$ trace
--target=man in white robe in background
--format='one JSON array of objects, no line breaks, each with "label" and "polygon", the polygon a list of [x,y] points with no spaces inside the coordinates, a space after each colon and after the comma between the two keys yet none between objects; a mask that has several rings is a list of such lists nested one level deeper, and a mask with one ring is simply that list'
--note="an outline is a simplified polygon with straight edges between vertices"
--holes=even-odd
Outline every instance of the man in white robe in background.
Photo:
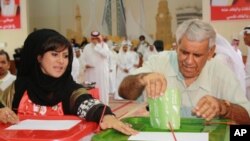
[{"label": "man in white robe in background", "polygon": [[248,52],[247,57],[245,68],[246,74],[246,95],[249,101],[250,99],[250,25],[249,25],[245,27],[241,33],[242,35],[243,33],[243,36],[244,42],[247,47]]},{"label": "man in white robe in background", "polygon": [[113,45],[114,46],[109,46],[110,50],[109,65],[109,92],[110,94],[114,94],[116,91],[116,82],[117,66],[118,56],[117,52],[113,51],[115,50],[113,49],[117,47]]},{"label": "man in white robe in background", "polygon": [[12,103],[9,102],[12,101],[13,97],[14,89],[14,81],[16,80],[16,76],[12,75],[9,71],[10,67],[10,58],[8,54],[8,53],[3,50],[0,50],[0,102],[4,104],[4,105],[9,107],[10,108],[12,107]]},{"label": "man in white robe in background", "polygon": [[243,61],[242,62],[242,57],[239,56],[232,45],[231,45],[229,41],[219,34],[217,32],[215,45],[216,43],[215,54],[216,54],[214,58],[215,58],[219,60],[224,64],[230,68],[235,75],[239,81],[244,93],[246,93],[246,87],[245,78],[246,76],[244,66],[245,68]]},{"label": "man in white robe in background", "polygon": [[100,99],[104,104],[108,105],[109,103],[109,66],[108,62],[110,52],[107,44],[103,42],[103,41],[99,32],[95,31],[91,33],[91,42],[85,46],[84,50],[83,51],[83,58],[86,65],[85,64],[84,80],[90,82],[96,82],[96,87],[99,88]]},{"label": "man in white robe in background", "polygon": [[149,45],[146,51],[145,52],[144,56],[143,57],[143,62],[146,62],[149,58],[149,57],[153,55],[157,55],[158,53],[154,45]]},{"label": "man in white robe in background", "polygon": [[128,75],[130,74],[128,73],[132,71],[130,70],[134,70],[134,61],[133,57],[131,57],[130,46],[126,44],[124,44],[120,49],[118,55],[118,60],[117,64],[118,66],[117,70],[116,85],[117,83],[116,88],[116,92],[114,96],[114,99],[118,100],[122,100],[123,98],[120,97],[118,93],[118,88],[123,79]]},{"label": "man in white robe in background", "polygon": [[139,38],[140,41],[138,47],[137,48],[137,52],[141,53],[144,57],[145,50],[146,51],[149,44],[146,40],[144,35],[141,35]]}]

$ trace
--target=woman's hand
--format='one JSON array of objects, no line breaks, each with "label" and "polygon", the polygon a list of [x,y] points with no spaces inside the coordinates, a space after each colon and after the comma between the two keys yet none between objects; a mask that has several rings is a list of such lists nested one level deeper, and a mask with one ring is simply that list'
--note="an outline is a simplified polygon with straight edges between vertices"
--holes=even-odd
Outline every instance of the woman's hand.
[{"label": "woman's hand", "polygon": [[0,122],[4,123],[8,123],[13,124],[18,123],[19,119],[17,115],[9,108],[7,107],[3,107],[5,108],[0,108]]},{"label": "woman's hand", "polygon": [[110,115],[105,115],[103,118],[103,119],[100,125],[101,129],[105,130],[106,129],[112,128],[118,131],[127,135],[134,135],[138,133],[136,130],[132,129],[130,124],[127,124],[122,122],[115,117],[116,116]]}]

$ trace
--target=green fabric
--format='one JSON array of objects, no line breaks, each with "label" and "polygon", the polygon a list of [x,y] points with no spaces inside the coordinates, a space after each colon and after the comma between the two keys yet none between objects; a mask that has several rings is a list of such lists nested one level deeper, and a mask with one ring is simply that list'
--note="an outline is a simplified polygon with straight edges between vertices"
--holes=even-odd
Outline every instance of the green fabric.
[{"label": "green fabric", "polygon": [[169,124],[170,122],[173,129],[179,129],[180,127],[180,110],[181,102],[180,95],[178,91],[178,89],[172,89],[168,88],[163,96],[160,97],[155,99],[149,98],[148,99],[149,106],[150,112],[150,122],[152,127],[157,128],[166,129],[170,129]]},{"label": "green fabric", "polygon": [[[181,121],[181,126],[179,130],[175,130],[175,132],[208,132],[209,134],[209,141],[229,141],[229,127],[228,125],[220,124],[204,125],[205,121],[203,119],[187,118],[182,118]],[[135,117],[133,118],[129,118],[123,119],[124,122],[132,124],[134,129],[138,130],[139,131],[146,131],[165,132],[170,131],[166,129],[152,128],[150,124],[150,118],[148,117]],[[108,129],[110,130],[103,131],[93,136],[92,141],[124,141],[128,140],[129,136],[127,136],[114,130],[115,129]],[[213,122],[224,121],[226,120],[213,120]]]}]

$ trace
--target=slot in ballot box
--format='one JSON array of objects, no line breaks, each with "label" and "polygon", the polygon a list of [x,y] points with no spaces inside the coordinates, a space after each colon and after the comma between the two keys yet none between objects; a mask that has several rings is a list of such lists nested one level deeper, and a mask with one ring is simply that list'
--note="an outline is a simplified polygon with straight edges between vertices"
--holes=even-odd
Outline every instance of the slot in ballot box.
[{"label": "slot in ballot box", "polygon": [[[47,126],[49,127],[48,131],[45,124],[40,126],[46,127],[44,129],[39,129],[34,124],[32,128],[37,128],[32,130],[27,127],[27,129],[19,129],[15,127],[11,129],[12,125],[0,123],[0,141],[31,141],[68,141],[79,140],[92,133],[96,130],[98,126],[96,123],[92,122],[87,122],[75,116],[43,116],[45,117],[38,116],[40,117],[34,116],[23,116],[18,118],[20,118],[20,124],[24,123],[23,121],[27,121],[31,122],[32,125],[32,121],[37,121],[46,123],[46,121],[53,123],[54,121],[60,124],[61,121],[61,123],[60,127],[64,127],[64,121],[68,123],[74,121],[72,122],[77,121],[73,126],[67,129],[61,128],[63,129],[56,130],[56,127],[52,125]],[[28,126],[28,124],[26,125],[23,126]]]}]

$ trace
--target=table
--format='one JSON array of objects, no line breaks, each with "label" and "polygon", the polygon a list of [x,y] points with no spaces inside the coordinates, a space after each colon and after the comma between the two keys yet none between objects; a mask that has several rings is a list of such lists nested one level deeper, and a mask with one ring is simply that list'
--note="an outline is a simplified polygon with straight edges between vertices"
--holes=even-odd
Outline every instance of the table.
[{"label": "table", "polygon": [[[2,141],[6,140],[11,141],[28,141],[26,140],[33,141],[55,141],[53,140],[60,141],[66,141],[79,140],[95,131],[97,127],[97,124],[93,122],[87,122],[83,120],[82,121],[70,129],[68,130],[53,131],[37,130],[3,130],[6,128],[11,125],[7,125],[0,123],[0,140]],[[29,119],[34,119],[53,120],[57,120],[55,119],[62,120],[79,120],[79,118],[75,116],[55,116],[33,117],[24,116],[20,117],[20,120]]]},{"label": "table", "polygon": [[100,100],[99,89],[97,88],[92,88],[87,91],[92,95],[93,98],[98,99]]},{"label": "table", "polygon": [[[176,132],[208,132],[209,134],[209,141],[229,141],[229,125],[221,124],[204,125],[205,120],[201,119],[187,118],[182,118],[181,121],[181,127],[180,129],[175,131]],[[129,117],[131,118],[127,118],[123,119],[124,122],[132,124],[134,129],[138,130],[139,131],[146,131],[155,132],[153,131],[162,132],[169,132],[168,130],[160,129],[155,129],[150,126],[150,121],[149,117]],[[127,136],[116,131],[112,129],[110,129],[99,133],[94,136],[93,135],[92,141],[127,141],[129,136]],[[214,122],[223,121],[227,121],[225,120],[213,120]]]}]

